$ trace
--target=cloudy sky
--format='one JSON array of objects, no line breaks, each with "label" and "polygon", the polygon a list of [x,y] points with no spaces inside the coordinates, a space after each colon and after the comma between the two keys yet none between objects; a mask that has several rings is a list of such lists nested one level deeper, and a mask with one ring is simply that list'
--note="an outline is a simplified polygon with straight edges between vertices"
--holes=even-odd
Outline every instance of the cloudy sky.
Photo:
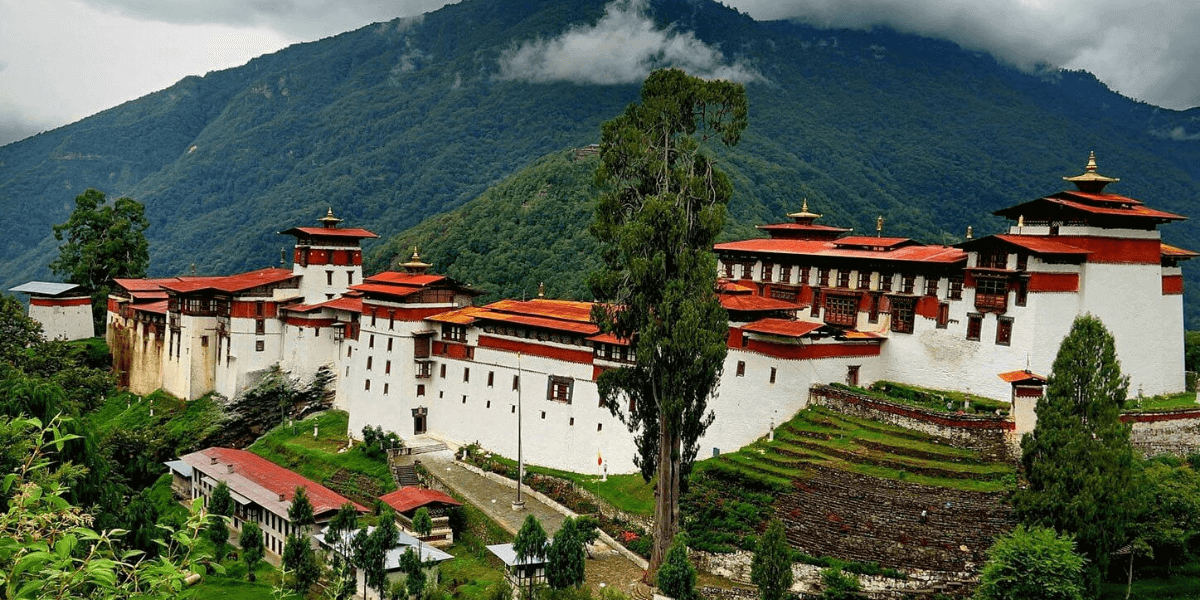
[{"label": "cloudy sky", "polygon": [[[241,65],[253,57],[299,42],[319,39],[373,22],[432,11],[448,2],[439,0],[0,0],[0,145],[83,117],[169,86],[185,76]],[[818,25],[859,28],[886,25],[903,31],[947,38],[969,48],[986,51],[1018,66],[1045,62],[1069,68],[1090,70],[1121,94],[1177,110],[1200,105],[1200,4],[1189,0],[723,0],[757,19],[795,18]],[[503,67],[545,80],[567,77],[572,65],[559,59],[582,50],[613,48],[608,72],[595,75],[597,81],[620,80],[644,67],[643,56],[667,56],[712,75],[750,81],[757,75],[734,65],[722,65],[714,51],[684,32],[658,32],[637,14],[637,0],[620,0],[598,28],[578,28],[552,40],[535,40],[510,52]]]}]

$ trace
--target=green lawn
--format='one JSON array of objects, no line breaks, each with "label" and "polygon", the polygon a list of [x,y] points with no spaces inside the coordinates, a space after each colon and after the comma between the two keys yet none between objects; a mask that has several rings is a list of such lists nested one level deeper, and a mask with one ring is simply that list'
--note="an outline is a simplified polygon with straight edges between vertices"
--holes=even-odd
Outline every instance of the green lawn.
[{"label": "green lawn", "polygon": [[869,388],[853,387],[835,383],[834,387],[850,390],[862,394],[898,403],[911,405],[942,412],[958,412],[966,407],[966,412],[981,413],[993,413],[998,410],[1007,413],[1010,409],[1010,403],[963,392],[931,389],[912,385],[886,381],[879,381],[872,384]]},{"label": "green lawn", "polygon": [[1126,410],[1130,412],[1161,411],[1188,408],[1200,408],[1200,404],[1197,403],[1197,392],[1182,392],[1177,394],[1162,395],[1139,399],[1135,397],[1130,400]]},{"label": "green lawn", "polygon": [[[330,410],[291,425],[282,425],[273,429],[247,449],[273,462],[329,487],[349,498],[369,506],[379,496],[395,489],[395,485],[384,459],[372,458],[359,451],[337,452],[348,444],[347,430],[348,414],[344,411]],[[317,426],[318,434],[314,439],[313,426]]]},{"label": "green lawn", "polygon": [[[627,513],[645,516],[652,516],[654,512],[654,482],[646,483],[640,474],[609,475],[606,481],[601,481],[601,477],[595,474],[576,473],[527,464],[525,468],[528,473],[552,476],[568,480],[598,496],[617,509]],[[515,472],[516,461],[496,454],[492,452],[490,459],[505,465]]]},{"label": "green lawn", "polygon": [[487,597],[487,589],[504,578],[500,561],[489,554],[487,558],[471,550],[466,544],[457,543],[445,549],[454,559],[446,561],[439,567],[441,586],[455,598],[463,600],[481,600]]}]

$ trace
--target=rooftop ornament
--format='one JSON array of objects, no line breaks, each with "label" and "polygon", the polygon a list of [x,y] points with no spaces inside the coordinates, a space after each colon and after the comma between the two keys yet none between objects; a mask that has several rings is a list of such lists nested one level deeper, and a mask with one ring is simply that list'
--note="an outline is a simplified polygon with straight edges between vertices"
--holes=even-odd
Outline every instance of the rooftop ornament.
[{"label": "rooftop ornament", "polygon": [[1071,177],[1063,177],[1064,180],[1074,183],[1080,191],[1088,193],[1102,193],[1105,186],[1111,183],[1119,182],[1119,178],[1113,178],[1101,175],[1097,171],[1097,167],[1094,150],[1089,155],[1089,159],[1083,174]]},{"label": "rooftop ornament", "polygon": [[318,219],[326,229],[335,229],[342,219],[335,217],[330,206],[326,215]]}]

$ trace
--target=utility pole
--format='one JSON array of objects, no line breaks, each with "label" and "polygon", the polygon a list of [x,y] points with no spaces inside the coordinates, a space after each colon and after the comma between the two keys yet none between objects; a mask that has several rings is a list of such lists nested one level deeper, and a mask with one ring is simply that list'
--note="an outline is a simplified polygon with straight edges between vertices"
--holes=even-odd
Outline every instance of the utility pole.
[{"label": "utility pole", "polygon": [[521,353],[517,352],[518,373],[517,380],[518,402],[517,410],[518,420],[518,474],[516,499],[512,504],[513,511],[520,511],[524,509],[525,505],[522,494],[522,490],[524,470],[522,450],[522,386]]}]

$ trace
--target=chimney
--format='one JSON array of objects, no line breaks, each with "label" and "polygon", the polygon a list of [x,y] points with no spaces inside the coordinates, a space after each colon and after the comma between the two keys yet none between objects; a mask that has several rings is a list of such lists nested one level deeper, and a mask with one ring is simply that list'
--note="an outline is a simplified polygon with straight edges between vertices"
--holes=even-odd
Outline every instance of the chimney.
[{"label": "chimney", "polygon": [[286,501],[285,495],[283,492],[279,492],[281,493],[278,493],[278,502],[282,502]]},{"label": "chimney", "polygon": [[233,463],[229,463],[227,466],[227,473],[234,473],[235,469],[235,467]]},{"label": "chimney", "polygon": [[218,458],[216,457],[210,457],[210,465],[213,465],[217,464],[218,460]]}]

